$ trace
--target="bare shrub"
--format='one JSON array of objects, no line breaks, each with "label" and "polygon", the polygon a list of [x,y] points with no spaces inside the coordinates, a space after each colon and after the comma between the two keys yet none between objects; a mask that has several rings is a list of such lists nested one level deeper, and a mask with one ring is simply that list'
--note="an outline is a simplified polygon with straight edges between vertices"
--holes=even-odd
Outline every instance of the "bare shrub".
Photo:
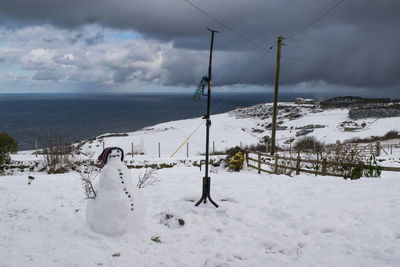
[{"label": "bare shrub", "polygon": [[394,130],[393,130],[386,132],[383,138],[383,140],[395,139],[400,137],[399,132]]},{"label": "bare shrub", "polygon": [[[381,167],[378,165],[374,153],[367,157],[366,157],[360,149],[351,145],[345,145],[337,144],[335,145],[327,146],[319,151],[306,152],[298,153],[302,160],[299,167],[301,169],[307,169],[318,174],[340,176],[346,179],[348,178],[355,179],[362,177],[380,177],[381,171]],[[290,176],[297,166],[293,156],[286,157],[288,156],[282,155],[286,158],[279,158],[277,170],[278,174],[285,174]],[[292,160],[287,159],[292,157]]]},{"label": "bare shrub", "polygon": [[153,185],[156,183],[161,181],[162,180],[155,176],[156,172],[156,170],[154,169],[146,169],[143,175],[144,176],[141,176],[141,172],[138,176],[138,180],[137,187],[139,188],[143,188],[147,186]]},{"label": "bare shrub", "polygon": [[255,145],[246,146],[245,145],[244,150],[248,151],[257,152],[265,152],[266,150],[266,144],[263,144],[259,143]]},{"label": "bare shrub", "polygon": [[293,147],[294,149],[298,151],[301,150],[313,150],[320,151],[324,146],[324,144],[318,141],[315,137],[311,136],[306,136],[297,140]]},{"label": "bare shrub", "polygon": [[49,134],[45,138],[41,140],[44,167],[49,174],[62,173],[66,172],[74,166],[71,160],[72,154],[72,145],[65,142],[65,139],[61,135],[53,134]]},{"label": "bare shrub", "polygon": [[363,176],[368,177],[380,177],[381,172],[381,168],[376,162],[374,154],[370,154],[370,158],[365,157],[360,150],[350,145],[344,145],[336,144],[338,145],[330,146],[326,147],[323,151],[320,152],[321,158],[321,162],[320,164],[324,163],[326,167],[326,172],[337,176],[341,176],[345,178],[357,179]]},{"label": "bare shrub", "polygon": [[85,193],[86,198],[93,199],[95,199],[97,195],[95,190],[93,184],[94,179],[98,176],[99,172],[99,170],[96,166],[90,165],[91,166],[86,166],[77,171],[80,174],[81,178],[82,185]]}]

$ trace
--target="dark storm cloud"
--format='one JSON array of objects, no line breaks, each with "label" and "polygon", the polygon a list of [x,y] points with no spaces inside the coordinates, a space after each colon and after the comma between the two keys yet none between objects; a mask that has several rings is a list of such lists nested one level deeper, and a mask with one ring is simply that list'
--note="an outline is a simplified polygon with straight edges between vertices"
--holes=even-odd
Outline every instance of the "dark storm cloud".
[{"label": "dark storm cloud", "polygon": [[[59,27],[74,30],[86,24],[94,23],[107,27],[122,29],[132,29],[140,33],[145,39],[149,38],[164,42],[172,42],[174,49],[164,55],[162,67],[166,77],[163,84],[194,84],[203,75],[207,65],[207,50],[209,46],[209,34],[204,28],[213,26],[222,32],[216,36],[214,66],[216,83],[221,85],[241,83],[254,84],[272,84],[274,80],[275,50],[258,63],[266,48],[275,42],[277,35],[290,36],[322,14],[340,0],[304,0],[300,1],[280,0],[254,0],[250,1],[234,0],[228,1],[190,0],[195,4],[205,10],[211,15],[251,41],[245,40],[203,14],[183,0],[116,0],[112,1],[100,0],[43,0],[39,1],[25,0],[1,0],[0,5],[0,17],[4,24],[25,25],[53,24]],[[294,84],[306,81],[325,81],[332,84],[361,87],[395,86],[400,84],[400,57],[397,50],[400,45],[400,37],[398,30],[400,23],[400,0],[347,0],[326,16],[304,31],[285,41],[286,45],[282,51],[282,66],[281,83]],[[114,81],[125,81],[131,71],[119,71],[114,77]],[[96,35],[85,39],[87,44],[96,44],[103,41],[104,36]],[[70,42],[75,42],[85,37],[78,35]],[[316,64],[306,60],[336,64]]]}]

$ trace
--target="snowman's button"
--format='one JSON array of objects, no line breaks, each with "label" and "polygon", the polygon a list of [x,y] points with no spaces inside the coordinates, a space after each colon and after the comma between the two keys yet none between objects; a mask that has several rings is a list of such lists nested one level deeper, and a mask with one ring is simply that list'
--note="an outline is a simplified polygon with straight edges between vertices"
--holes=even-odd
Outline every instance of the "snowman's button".
[{"label": "snowman's button", "polygon": [[135,210],[133,209],[135,208],[131,208],[131,211]]},{"label": "snowman's button", "polygon": [[124,181],[121,181],[122,184],[124,184]]},{"label": "snowman's button", "polygon": [[129,198],[132,196],[128,195]]},{"label": "snowman's button", "polygon": [[131,203],[131,207],[132,206],[135,204]]},{"label": "snowman's button", "polygon": [[119,175],[123,175],[122,171],[121,173],[120,171]]}]

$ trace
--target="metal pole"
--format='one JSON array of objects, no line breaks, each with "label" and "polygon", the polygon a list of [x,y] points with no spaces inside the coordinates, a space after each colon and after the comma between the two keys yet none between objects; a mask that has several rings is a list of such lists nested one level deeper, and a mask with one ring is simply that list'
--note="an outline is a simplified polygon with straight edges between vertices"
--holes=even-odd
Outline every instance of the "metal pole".
[{"label": "metal pole", "polygon": [[276,74],[275,81],[273,109],[272,127],[271,142],[271,155],[274,155],[275,151],[276,128],[277,107],[278,93],[279,82],[280,62],[281,51],[282,41],[282,36],[278,37],[277,53],[277,57]]},{"label": "metal pole", "polygon": [[208,176],[209,158],[209,129],[211,125],[210,114],[211,91],[212,71],[212,56],[213,48],[214,34],[219,32],[208,28],[211,33],[211,39],[210,52],[208,72],[208,82],[207,105],[207,114],[203,116],[203,119],[206,119],[206,149],[205,172],[205,177],[203,177],[203,183],[202,196],[200,200],[194,205],[197,206],[202,202],[206,203],[208,198],[211,203],[216,207],[218,206],[212,199],[210,195],[210,177]]}]

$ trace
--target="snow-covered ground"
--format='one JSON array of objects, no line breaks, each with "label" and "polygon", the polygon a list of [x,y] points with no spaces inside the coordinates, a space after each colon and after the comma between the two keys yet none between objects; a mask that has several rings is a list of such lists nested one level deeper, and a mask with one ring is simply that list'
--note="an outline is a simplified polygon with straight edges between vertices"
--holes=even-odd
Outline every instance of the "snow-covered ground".
[{"label": "snow-covered ground", "polygon": [[[85,216],[86,203],[78,174],[73,173],[57,175],[38,174],[32,184],[28,186],[27,175],[0,177],[0,202],[2,206],[0,217],[0,266],[221,266],[400,266],[400,202],[399,198],[400,174],[384,172],[382,178],[374,179],[346,180],[335,177],[318,177],[303,175],[292,177],[261,174],[248,170],[237,173],[226,172],[221,167],[218,174],[212,173],[211,193],[219,208],[208,205],[193,206],[200,196],[203,172],[193,167],[175,167],[158,171],[157,176],[162,180],[158,184],[142,189],[147,202],[147,211],[144,221],[144,227],[119,236],[106,236],[92,232],[86,223]],[[136,178],[140,170],[132,170],[132,175]],[[181,226],[177,219],[182,219],[185,223]],[[166,220],[166,214],[173,216]]]},{"label": "snow-covered ground", "polygon": [[[258,175],[255,170],[246,168],[238,173],[228,172],[224,167],[212,168],[212,197],[221,206],[217,208],[207,204],[194,207],[195,202],[200,198],[203,173],[191,163],[204,159],[205,132],[204,119],[196,118],[154,125],[122,136],[97,138],[82,145],[76,159],[97,159],[104,146],[117,146],[124,149],[126,161],[139,165],[150,163],[174,163],[175,167],[158,170],[156,175],[161,181],[142,190],[147,209],[141,229],[132,229],[119,236],[108,236],[93,232],[87,223],[85,194],[78,173],[51,175],[38,172],[37,162],[41,160],[41,156],[35,157],[33,151],[22,151],[11,156],[13,161],[32,168],[22,172],[17,169],[7,170],[8,175],[0,176],[0,266],[215,266],[399,266],[400,258],[400,172],[383,172],[381,178],[364,178],[354,181],[333,177],[302,174],[294,177],[263,174]],[[348,119],[346,109],[317,110],[306,105],[298,106],[292,103],[285,103],[278,119],[281,129],[277,133],[277,145],[284,146],[304,125],[317,125],[310,134],[326,144],[358,137],[380,136],[391,130],[400,131],[399,118],[369,119],[357,121],[367,126],[354,132],[345,132],[339,125]],[[269,103],[228,113],[213,115],[210,140],[211,151],[221,151],[237,145],[255,145],[266,135],[270,135],[268,128],[271,118],[265,114],[272,109]],[[394,140],[381,143],[389,146],[379,159],[382,165],[400,167],[400,148],[395,148],[389,153],[390,144],[400,142]],[[129,169],[133,183],[144,169]],[[184,145],[171,159],[171,156],[190,135],[189,146]],[[135,154],[143,151],[143,155],[129,155],[133,142]],[[28,174],[36,178],[32,184],[28,185]]]}]

